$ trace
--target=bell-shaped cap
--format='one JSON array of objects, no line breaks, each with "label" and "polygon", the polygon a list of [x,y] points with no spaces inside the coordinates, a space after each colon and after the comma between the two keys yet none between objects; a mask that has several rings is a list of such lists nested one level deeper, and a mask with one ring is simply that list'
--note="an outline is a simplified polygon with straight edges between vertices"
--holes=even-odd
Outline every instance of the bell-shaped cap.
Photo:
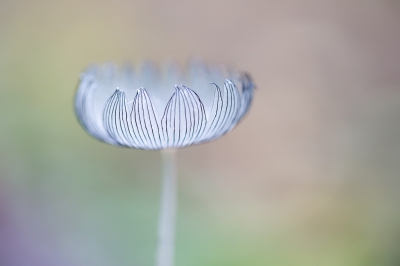
[{"label": "bell-shaped cap", "polygon": [[233,129],[247,112],[252,101],[254,85],[248,74],[230,69],[222,66],[209,66],[199,62],[191,62],[183,71],[174,62],[159,68],[150,63],[145,63],[137,70],[129,66],[119,68],[111,64],[89,67],[81,76],[75,99],[75,110],[80,123],[89,134],[99,140],[113,145],[148,150],[173,149],[206,142],[216,139]]}]

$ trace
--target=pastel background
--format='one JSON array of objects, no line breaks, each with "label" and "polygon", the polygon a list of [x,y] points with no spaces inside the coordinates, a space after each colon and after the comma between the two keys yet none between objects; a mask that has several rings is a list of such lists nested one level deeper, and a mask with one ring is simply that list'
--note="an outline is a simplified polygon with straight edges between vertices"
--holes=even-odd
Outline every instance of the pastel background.
[{"label": "pastel background", "polygon": [[210,63],[226,63],[250,72],[258,86],[253,105],[248,115],[233,132],[212,143],[179,150],[179,206],[176,259],[176,266],[400,266],[400,2],[396,0],[263,0],[178,1],[134,0],[98,1],[0,0],[0,266],[146,266],[154,264],[161,173],[159,153],[112,147],[90,138],[78,124],[73,111],[73,99],[80,72],[91,62],[139,62],[148,58],[158,63],[173,57],[183,64],[191,56],[201,56]]}]

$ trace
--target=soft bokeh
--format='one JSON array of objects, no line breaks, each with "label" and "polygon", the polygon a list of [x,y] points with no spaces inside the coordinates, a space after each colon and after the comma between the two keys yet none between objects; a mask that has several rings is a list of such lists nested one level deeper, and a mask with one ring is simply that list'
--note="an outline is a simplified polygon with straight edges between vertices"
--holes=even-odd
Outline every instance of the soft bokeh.
[{"label": "soft bokeh", "polygon": [[183,63],[192,56],[200,56],[212,63],[226,63],[250,72],[258,86],[251,112],[233,132],[212,143],[182,149],[179,153],[179,211],[177,229],[176,266],[202,266],[206,265],[247,266],[281,265],[306,266],[400,266],[400,3],[396,0],[326,0],[150,1],[97,1],[1,0],[0,9],[0,266],[142,266],[153,265],[156,245],[157,215],[160,197],[160,153],[112,147],[90,138],[79,125],[73,112],[73,99],[80,72],[91,62],[138,62],[148,59],[158,62],[174,58]]}]

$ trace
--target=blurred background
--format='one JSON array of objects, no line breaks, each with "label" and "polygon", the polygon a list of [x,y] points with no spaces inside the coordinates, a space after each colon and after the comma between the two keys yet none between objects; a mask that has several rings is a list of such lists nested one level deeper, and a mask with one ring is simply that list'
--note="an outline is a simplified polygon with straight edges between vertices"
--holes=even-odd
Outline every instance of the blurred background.
[{"label": "blurred background", "polygon": [[173,57],[183,64],[191,56],[202,56],[207,62],[228,64],[250,72],[258,86],[253,105],[248,115],[233,132],[214,142],[179,150],[179,211],[177,229],[176,266],[224,265],[228,266],[301,265],[314,266],[400,266],[400,2],[396,0],[317,0],[157,1],[131,0],[99,1],[0,0],[0,266],[145,266],[154,264],[161,172],[159,153],[112,147],[92,139],[79,125],[73,111],[73,99],[80,72],[89,64],[95,62],[138,62],[149,59],[159,63]]}]

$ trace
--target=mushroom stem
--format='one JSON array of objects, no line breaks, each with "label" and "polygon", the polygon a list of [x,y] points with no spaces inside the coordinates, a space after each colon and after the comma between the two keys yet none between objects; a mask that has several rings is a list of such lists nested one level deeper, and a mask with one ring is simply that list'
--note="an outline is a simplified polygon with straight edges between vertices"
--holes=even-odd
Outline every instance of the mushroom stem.
[{"label": "mushroom stem", "polygon": [[176,150],[162,150],[163,166],[163,180],[162,187],[161,204],[158,228],[158,247],[156,261],[156,266],[173,266],[174,260],[175,230],[175,226],[177,198],[177,186],[176,163]]}]

